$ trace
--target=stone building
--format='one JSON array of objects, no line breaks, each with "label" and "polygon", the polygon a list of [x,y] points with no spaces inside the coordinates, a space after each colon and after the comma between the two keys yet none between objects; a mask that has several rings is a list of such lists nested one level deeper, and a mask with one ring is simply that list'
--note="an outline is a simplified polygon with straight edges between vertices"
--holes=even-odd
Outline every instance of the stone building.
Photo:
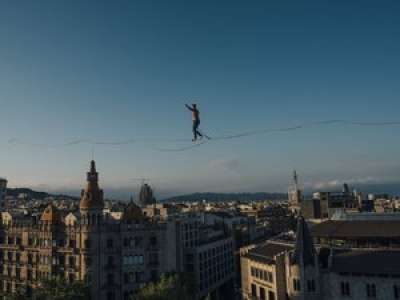
[{"label": "stone building", "polygon": [[395,248],[360,248],[336,247],[325,245],[315,245],[304,220],[301,216],[298,221],[298,226],[295,244],[276,241],[269,241],[242,252],[241,261],[242,291],[243,299],[272,300],[285,300],[289,299],[304,300],[315,299],[326,300],[353,299],[400,299],[400,251]]},{"label": "stone building", "polygon": [[[227,269],[224,278],[217,270],[217,263],[222,262],[231,268],[229,261],[233,261],[233,250],[232,241],[229,237],[222,235],[214,239],[201,239],[200,224],[190,225],[178,219],[159,221],[146,217],[139,206],[131,201],[120,214],[111,213],[104,209],[103,192],[98,183],[98,174],[93,160],[87,175],[87,183],[81,194],[79,210],[74,212],[62,211],[50,203],[39,216],[22,215],[18,216],[3,211],[0,227],[0,288],[8,294],[23,289],[29,296],[33,289],[39,285],[42,280],[60,277],[69,282],[80,280],[88,283],[92,299],[101,300],[126,300],[140,287],[145,283],[157,280],[161,274],[173,271],[193,273],[197,290],[196,299],[200,299],[203,295],[214,294],[218,296],[217,290],[234,275],[231,269]],[[200,288],[201,267],[195,264],[191,265],[187,254],[192,253],[194,263],[199,254],[194,250],[202,242],[201,250],[210,251],[216,258],[216,249],[223,249],[224,260],[207,259],[207,267],[217,274],[217,279],[208,286]]]},{"label": "stone building", "polygon": [[149,222],[144,216],[140,208],[132,203],[127,206],[120,220],[115,219],[109,214],[103,212],[104,204],[103,193],[98,184],[98,174],[93,160],[87,176],[87,187],[82,191],[79,212],[65,214],[50,203],[39,218],[17,218],[3,223],[0,230],[0,258],[2,269],[2,283],[3,291],[12,292],[20,288],[26,289],[28,295],[38,285],[41,280],[60,276],[71,282],[75,280],[84,280],[89,283],[92,297],[100,300],[127,299],[142,283],[157,279],[161,273],[177,270],[175,229],[174,224]]},{"label": "stone building", "polygon": [[146,183],[144,183],[141,188],[139,194],[139,203],[141,207],[145,207],[149,205],[153,205],[156,204],[156,200],[153,194],[153,191],[151,187]]}]

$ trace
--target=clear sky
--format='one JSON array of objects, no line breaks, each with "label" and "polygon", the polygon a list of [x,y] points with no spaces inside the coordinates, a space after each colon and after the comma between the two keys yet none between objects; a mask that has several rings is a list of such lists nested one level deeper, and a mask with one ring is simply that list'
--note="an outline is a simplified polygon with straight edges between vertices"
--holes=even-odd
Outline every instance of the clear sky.
[{"label": "clear sky", "polygon": [[[394,1],[165,1],[5,1],[0,3],[0,175],[8,178],[11,186],[27,186],[51,190],[78,190],[83,185],[91,156],[91,146],[86,144],[55,148],[34,147],[7,143],[9,139],[16,138],[34,143],[55,144],[79,138],[88,138],[107,141],[134,138],[191,138],[191,116],[183,106],[185,102],[198,102],[201,112],[203,130],[212,135],[227,134],[256,129],[294,125],[309,121],[337,119],[385,121],[400,120],[400,1]],[[298,131],[269,134],[227,141],[213,142],[185,152],[156,152],[152,147],[175,147],[180,145],[161,142],[141,143],[124,146],[95,146],[95,156],[105,192],[135,189],[139,183],[132,178],[149,177],[159,194],[206,191],[285,191],[293,168],[298,169],[304,185],[314,187],[332,186],[345,180],[354,183],[396,182],[400,178],[399,127],[365,127],[327,126]]]}]

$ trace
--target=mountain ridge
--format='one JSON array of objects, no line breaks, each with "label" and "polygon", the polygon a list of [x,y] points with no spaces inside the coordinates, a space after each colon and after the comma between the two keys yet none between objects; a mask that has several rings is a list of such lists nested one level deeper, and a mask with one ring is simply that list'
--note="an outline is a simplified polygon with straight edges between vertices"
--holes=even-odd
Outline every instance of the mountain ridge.
[{"label": "mountain ridge", "polygon": [[238,193],[217,193],[205,192],[203,193],[194,193],[166,198],[161,202],[195,202],[205,200],[212,202],[242,201],[253,201],[270,200],[274,201],[287,199],[287,194],[283,193],[256,192],[252,193],[248,192]]}]

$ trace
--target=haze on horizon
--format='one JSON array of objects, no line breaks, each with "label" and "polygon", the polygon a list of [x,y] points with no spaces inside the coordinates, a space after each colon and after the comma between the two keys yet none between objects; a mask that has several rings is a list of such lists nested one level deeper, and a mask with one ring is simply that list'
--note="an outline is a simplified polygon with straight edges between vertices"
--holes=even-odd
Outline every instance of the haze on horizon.
[{"label": "haze on horizon", "polygon": [[[257,129],[291,126],[311,121],[338,119],[365,121],[399,121],[400,67],[400,3],[396,1],[381,1],[377,10],[376,1],[297,2],[253,1],[251,5],[242,1],[44,1],[1,1],[0,6],[0,131],[0,176],[8,178],[11,187],[24,186],[51,191],[78,191],[85,185],[85,176],[92,154],[92,145],[80,144],[63,147],[41,147],[8,143],[11,138],[32,143],[54,145],[81,138],[110,141],[138,138],[191,138],[191,118],[183,103],[195,102],[199,104],[203,130],[212,135],[227,134]],[[132,178],[147,177],[161,195],[208,191],[215,192],[286,191],[292,170],[296,167],[306,188],[337,188],[344,182],[356,185],[376,186],[400,183],[400,172],[398,127],[370,127],[326,126],[209,143],[197,148],[181,152],[158,152],[153,147],[175,147],[180,145],[154,141],[121,146],[97,145],[94,150],[102,187],[107,191],[135,190],[140,183]]]}]

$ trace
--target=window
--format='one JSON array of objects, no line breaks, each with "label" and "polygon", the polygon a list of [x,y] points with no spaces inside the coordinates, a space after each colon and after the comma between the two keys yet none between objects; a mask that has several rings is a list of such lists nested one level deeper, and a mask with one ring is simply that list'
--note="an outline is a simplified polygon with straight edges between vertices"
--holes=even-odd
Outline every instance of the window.
[{"label": "window", "polygon": [[272,272],[268,272],[267,275],[268,273],[268,281],[272,283],[274,282],[273,277],[273,276]]},{"label": "window", "polygon": [[367,284],[366,287],[367,297],[370,298],[376,298],[376,285],[374,284]]},{"label": "window", "polygon": [[143,277],[144,273],[142,272],[137,272],[135,273],[136,283],[141,283],[144,279]]},{"label": "window", "polygon": [[268,299],[271,300],[275,300],[275,296],[274,292],[270,291],[268,293]]},{"label": "window", "polygon": [[114,264],[114,257],[112,256],[108,256],[107,265],[109,266],[113,266]]},{"label": "window", "polygon": [[131,299],[130,298],[130,295],[131,293],[127,291],[125,291],[124,294],[124,298],[122,299],[127,300]]},{"label": "window", "polygon": [[85,258],[85,265],[87,266],[91,266],[92,260],[90,259],[92,258],[88,256],[86,257]]},{"label": "window", "polygon": [[400,286],[398,286],[394,285],[393,288],[394,295],[394,299],[400,299]]},{"label": "window", "polygon": [[69,242],[69,247],[71,248],[75,248],[76,246],[76,240],[72,240],[72,238]]},{"label": "window", "polygon": [[341,295],[344,296],[350,296],[350,287],[348,282],[341,282]]},{"label": "window", "polygon": [[109,249],[113,248],[113,240],[112,239],[108,239],[106,245],[107,243],[107,248]]},{"label": "window", "polygon": [[316,290],[315,284],[315,280],[313,279],[311,280],[307,280],[307,286],[308,292],[315,292]]},{"label": "window", "polygon": [[298,279],[293,279],[293,287],[294,291],[301,291],[301,289],[300,280]]},{"label": "window", "polygon": [[115,296],[113,292],[107,292],[107,294],[106,299],[109,300],[115,300]]},{"label": "window", "polygon": [[260,300],[266,300],[266,296],[265,289],[261,287],[260,288],[259,290],[260,294]]},{"label": "window", "polygon": [[88,240],[87,238],[84,242],[84,246],[86,249],[90,249],[91,245],[89,238]]},{"label": "window", "polygon": [[107,282],[109,285],[113,285],[114,283],[114,275],[111,273],[110,272],[107,276]]},{"label": "window", "polygon": [[151,281],[155,281],[154,282],[158,280],[158,274],[157,270],[152,270],[151,273]]},{"label": "window", "polygon": [[251,286],[251,294],[253,297],[257,297],[257,293],[256,286],[257,285],[253,284]]},{"label": "window", "polygon": [[69,256],[69,265],[71,268],[75,266],[75,258],[73,256]]},{"label": "window", "polygon": [[28,264],[31,265],[32,265],[33,261],[33,257],[32,254],[28,254]]}]

